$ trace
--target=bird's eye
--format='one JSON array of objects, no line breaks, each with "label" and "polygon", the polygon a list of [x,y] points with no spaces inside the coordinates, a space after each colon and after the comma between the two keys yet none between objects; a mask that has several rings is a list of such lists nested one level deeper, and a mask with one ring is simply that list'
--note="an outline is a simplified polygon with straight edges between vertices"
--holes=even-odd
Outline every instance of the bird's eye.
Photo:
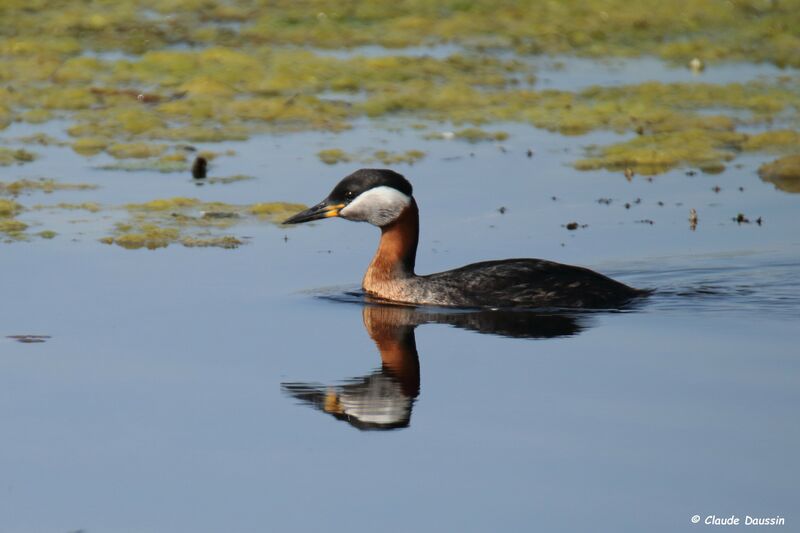
[{"label": "bird's eye", "polygon": [[355,193],[352,191],[347,191],[344,196],[346,200],[351,200],[355,197]]}]

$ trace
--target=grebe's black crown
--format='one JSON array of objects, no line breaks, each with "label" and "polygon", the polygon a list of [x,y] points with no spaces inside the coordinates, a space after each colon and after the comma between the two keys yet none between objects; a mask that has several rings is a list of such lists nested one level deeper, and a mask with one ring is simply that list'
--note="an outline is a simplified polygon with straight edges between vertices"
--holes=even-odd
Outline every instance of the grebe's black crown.
[{"label": "grebe's black crown", "polygon": [[412,185],[400,174],[394,171],[387,169],[360,169],[344,178],[339,182],[330,194],[328,198],[332,201],[340,201],[346,203],[368,190],[382,186],[390,187],[395,189],[410,197],[412,194]]}]

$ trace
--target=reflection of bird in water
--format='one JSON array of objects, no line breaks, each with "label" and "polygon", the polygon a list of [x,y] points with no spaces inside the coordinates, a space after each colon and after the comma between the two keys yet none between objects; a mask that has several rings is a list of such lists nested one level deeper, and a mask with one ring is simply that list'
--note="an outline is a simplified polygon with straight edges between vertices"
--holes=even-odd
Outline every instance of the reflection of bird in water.
[{"label": "reflection of bird in water", "polygon": [[366,305],[363,309],[363,319],[366,330],[377,346],[381,356],[382,367],[363,377],[353,378],[334,386],[298,382],[281,384],[284,392],[297,399],[363,430],[374,429],[386,430],[407,427],[410,421],[413,404],[420,391],[420,369],[414,331],[417,325],[429,323],[446,324],[482,333],[521,338],[546,338],[572,335],[581,331],[581,325],[574,317],[556,314],[541,314],[528,311],[488,311],[442,312],[409,307],[378,305]]},{"label": "reflection of bird in water", "polygon": [[363,319],[366,330],[377,346],[381,355],[382,367],[364,377],[347,380],[344,384],[333,387],[302,383],[283,383],[282,388],[290,395],[319,409],[360,429],[391,429],[407,427],[410,420],[412,405],[419,392],[420,382],[419,363],[414,334],[415,324],[408,323],[404,314],[394,307],[366,306],[363,311]]},{"label": "reflection of bird in water", "polygon": [[411,185],[403,176],[390,170],[362,169],[344,178],[322,202],[286,220],[287,225],[338,216],[350,220],[368,222],[381,228],[382,234],[378,250],[365,275],[362,284],[365,291],[372,296],[393,302],[428,305],[471,307],[541,307],[576,308],[612,308],[620,306],[647,292],[632,288],[588,269],[537,259],[511,259],[471,264],[454,270],[423,276],[416,275],[414,270],[419,230],[419,216]]}]

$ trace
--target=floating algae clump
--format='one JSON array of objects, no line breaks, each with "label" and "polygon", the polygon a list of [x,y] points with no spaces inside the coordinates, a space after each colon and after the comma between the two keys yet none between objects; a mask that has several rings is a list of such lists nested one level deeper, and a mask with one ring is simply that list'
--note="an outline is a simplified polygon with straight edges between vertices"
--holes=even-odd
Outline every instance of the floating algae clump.
[{"label": "floating algae clump", "polygon": [[253,205],[234,205],[217,202],[205,202],[192,198],[177,197],[166,199],[158,199],[139,204],[128,204],[125,208],[130,216],[130,220],[116,225],[113,235],[103,238],[101,242],[118,245],[130,249],[147,248],[152,249],[165,247],[171,244],[180,244],[187,247],[208,247],[235,248],[244,243],[244,239],[231,235],[220,235],[218,232],[242,223],[266,220],[272,223],[278,223],[297,211],[304,209],[306,205],[278,202],[253,204]]},{"label": "floating algae clump", "polygon": [[343,162],[348,162],[357,161],[361,163],[370,164],[379,162],[385,165],[404,164],[413,164],[426,156],[425,152],[418,150],[409,150],[402,152],[393,152],[385,150],[377,150],[370,153],[363,151],[357,154],[351,154],[339,149],[327,149],[321,151],[317,154],[321,161],[327,164],[331,165]]},{"label": "floating algae clump", "polygon": [[598,169],[619,170],[630,168],[641,174],[648,175],[658,174],[681,165],[697,166],[710,172],[719,171],[720,161],[727,161],[734,158],[739,144],[745,136],[732,132],[712,132],[701,130],[683,131],[639,136],[627,141],[609,146],[590,148],[589,153],[590,157],[576,162],[575,167],[580,170]]},{"label": "floating algae clump", "polygon": [[14,141],[19,143],[28,144],[26,145],[35,144],[42,146],[64,146],[68,144],[50,135],[41,132],[15,138]]},{"label": "floating algae clump", "polygon": [[33,209],[41,210],[50,209],[77,210],[82,210],[94,213],[100,212],[103,208],[100,204],[93,202],[85,202],[83,203],[59,203],[55,205],[37,205],[33,206]]},{"label": "floating algae clump", "polygon": [[283,202],[271,202],[269,203],[260,203],[254,204],[248,208],[248,212],[259,217],[259,218],[266,219],[276,222],[280,222],[292,215],[306,208],[304,204],[289,203]]},{"label": "floating algae clump", "polygon": [[178,197],[173,197],[175,198],[153,200],[145,203],[137,204],[129,204],[125,207],[130,210],[143,211],[162,211],[177,210],[196,207],[203,204],[200,200],[192,198]]},{"label": "floating algae clump", "polygon": [[452,134],[444,133],[432,134],[426,138],[439,139],[457,138],[465,140],[471,143],[476,143],[484,141],[502,141],[508,139],[509,136],[507,132],[501,131],[497,131],[493,132],[484,130],[480,128],[467,128],[450,133]]},{"label": "floating algae clump", "polygon": [[32,161],[36,158],[36,154],[23,149],[11,149],[0,147],[0,166],[8,166],[8,165],[24,163]]},{"label": "floating algae clump", "polygon": [[255,177],[247,175],[232,175],[234,176],[211,177],[202,180],[203,183],[212,184],[230,184],[239,182],[243,181],[247,181],[255,179]]},{"label": "floating algae clump", "polygon": [[[178,229],[172,228],[162,228],[153,224],[143,224],[133,231],[121,233],[113,237],[108,237],[101,239],[101,242],[108,244],[116,244],[124,248],[131,249],[138,249],[142,248],[153,249],[162,248],[179,239],[180,233]],[[124,227],[125,231],[130,228]]]},{"label": "floating algae clump", "polygon": [[159,156],[166,151],[167,146],[162,144],[132,143],[114,144],[106,148],[107,152],[114,157],[119,159],[134,158],[141,159]]},{"label": "floating algae clump", "polygon": [[0,198],[0,217],[10,217],[14,216],[22,210],[22,206],[14,201]]},{"label": "floating algae clump", "polygon": [[0,218],[0,233],[3,233],[12,238],[18,238],[22,237],[22,233],[27,229],[28,225],[18,220],[11,218]]},{"label": "floating algae clump", "polygon": [[103,165],[95,167],[104,170],[134,172],[149,171],[164,173],[185,172],[189,171],[189,163],[183,158],[176,160],[173,153],[158,159],[136,160],[125,160]]},{"label": "floating algae clump", "polygon": [[11,182],[0,182],[0,195],[8,195],[17,196],[23,193],[38,191],[46,193],[51,193],[58,190],[88,190],[97,188],[97,186],[89,184],[82,184],[62,183],[51,179],[42,178],[35,180],[27,179],[23,179]]},{"label": "floating algae clump", "polygon": [[227,249],[231,249],[236,248],[243,244],[243,241],[236,237],[228,235],[223,236],[201,237],[186,237],[181,239],[180,242],[184,247],[215,247]]},{"label": "floating algae clump", "polygon": [[47,122],[54,118],[54,114],[50,110],[44,109],[31,109],[24,112],[20,115],[21,120],[28,123],[35,124],[39,124]]},{"label": "floating algae clump", "polygon": [[[278,0],[271,2],[172,0],[165,2],[71,2],[67,0],[22,3],[16,0],[0,3],[0,129],[17,120],[39,122],[53,118],[73,121],[67,132],[77,138],[72,149],[86,157],[107,149],[121,157],[140,156],[148,161],[122,161],[105,168],[185,172],[181,161],[156,159],[160,154],[107,147],[152,141],[211,142],[245,139],[262,132],[318,130],[341,131],[359,118],[403,114],[418,120],[447,121],[460,128],[507,121],[525,123],[564,134],[579,135],[600,129],[649,135],[651,144],[674,137],[655,134],[695,131],[734,131],[740,125],[797,124],[800,101],[794,76],[749,83],[649,83],[573,91],[535,90],[536,68],[525,56],[562,54],[592,57],[658,56],[684,66],[694,57],[711,67],[720,60],[742,60],[800,67],[800,0],[694,0],[622,2],[618,0],[565,1],[545,3],[435,0],[350,2],[319,0],[312,3]],[[434,47],[427,55],[392,53],[391,47],[448,45],[446,58]],[[0,149],[0,165],[27,162],[30,152]],[[777,150],[778,143],[753,138],[741,150]],[[706,168],[722,168],[729,151],[721,149],[718,160],[702,162]],[[338,56],[316,52],[313,47],[352,50]],[[504,140],[490,135],[465,135],[469,141]],[[330,164],[344,160],[331,154],[319,157]],[[360,44],[387,48],[358,50]],[[672,165],[649,164],[652,170]]]},{"label": "floating algae clump", "polygon": [[23,232],[27,229],[28,225],[14,218],[12,218],[22,210],[22,206],[13,201],[0,198],[0,232],[10,239],[18,239],[23,238]]},{"label": "floating algae clump", "polygon": [[800,151],[800,133],[792,130],[775,130],[753,135],[747,137],[742,144],[742,148],[746,150],[774,151],[776,152],[787,151]]},{"label": "floating algae clump", "polygon": [[78,139],[72,143],[72,149],[77,153],[87,156],[94,155],[104,150],[110,143],[109,139],[94,137],[84,137]]},{"label": "floating algae clump", "polygon": [[385,165],[406,164],[414,164],[426,156],[425,152],[418,150],[408,150],[404,152],[400,152],[396,153],[383,150],[374,151],[374,159],[375,159]]},{"label": "floating algae clump", "polygon": [[350,162],[352,159],[351,155],[340,149],[326,149],[318,151],[317,155],[322,162],[326,164],[331,165],[343,162]]},{"label": "floating algae clump", "polygon": [[800,154],[783,157],[769,163],[764,164],[757,170],[762,180],[772,183],[779,189],[787,192],[796,193],[800,193]]}]

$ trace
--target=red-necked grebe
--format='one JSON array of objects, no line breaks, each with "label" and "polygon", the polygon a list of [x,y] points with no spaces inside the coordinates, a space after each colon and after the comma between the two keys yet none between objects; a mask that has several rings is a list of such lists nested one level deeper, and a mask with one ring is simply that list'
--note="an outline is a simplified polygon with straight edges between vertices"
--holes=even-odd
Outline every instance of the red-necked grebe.
[{"label": "red-necked grebe", "polygon": [[285,220],[284,224],[294,224],[333,217],[370,223],[381,228],[382,233],[378,249],[365,274],[362,285],[368,295],[381,299],[404,304],[469,307],[616,308],[647,292],[633,288],[585,268],[536,259],[511,259],[481,262],[439,273],[419,276],[414,271],[419,231],[419,215],[411,184],[401,175],[388,169],[361,169],[342,179],[322,202]]}]

